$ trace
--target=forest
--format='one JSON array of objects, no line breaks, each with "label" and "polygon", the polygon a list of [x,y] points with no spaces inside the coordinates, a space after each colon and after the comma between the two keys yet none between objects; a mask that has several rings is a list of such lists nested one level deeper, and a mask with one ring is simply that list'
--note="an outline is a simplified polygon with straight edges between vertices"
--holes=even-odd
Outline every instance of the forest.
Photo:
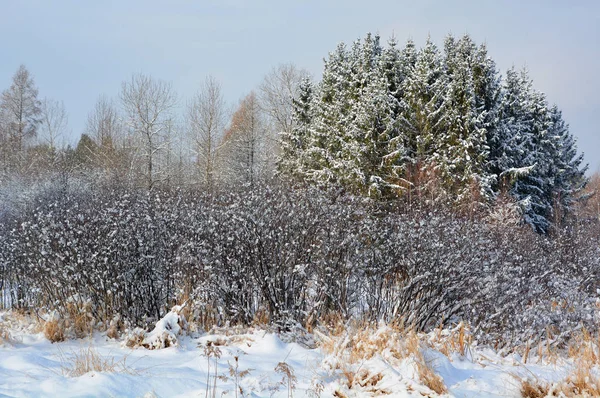
[{"label": "forest", "polygon": [[0,97],[0,307],[54,315],[67,333],[82,334],[72,321],[84,313],[87,326],[95,330],[149,328],[176,304],[187,303],[187,320],[203,327],[263,324],[277,331],[311,330],[334,319],[401,324],[422,332],[467,322],[478,341],[500,347],[516,347],[550,341],[558,347],[582,329],[598,331],[600,201],[596,195],[600,177],[589,176],[573,135],[557,106],[535,89],[526,69],[498,70],[485,45],[477,45],[470,36],[446,36],[441,49],[430,39],[419,49],[411,39],[402,45],[392,38],[384,46],[379,36],[369,34],[349,45],[342,43],[327,55],[320,79],[289,63],[278,66],[267,73],[261,84],[232,107],[225,101],[219,81],[208,76],[193,98],[180,99],[170,83],[139,73],[123,81],[120,92],[99,98],[75,147],[63,144],[69,131],[67,111],[61,101],[40,96],[32,72],[22,65]]}]

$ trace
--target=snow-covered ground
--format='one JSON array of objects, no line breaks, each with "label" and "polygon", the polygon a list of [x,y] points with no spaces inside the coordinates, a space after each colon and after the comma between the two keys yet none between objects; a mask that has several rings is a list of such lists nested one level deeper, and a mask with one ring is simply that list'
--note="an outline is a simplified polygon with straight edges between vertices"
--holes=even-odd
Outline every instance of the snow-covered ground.
[{"label": "snow-covered ground", "polygon": [[[372,357],[354,360],[337,349],[352,341],[351,336],[343,337],[329,348],[306,344],[313,336],[304,336],[303,342],[285,342],[277,335],[253,328],[238,334],[231,330],[224,334],[180,335],[175,345],[162,349],[129,348],[121,341],[116,341],[98,333],[89,338],[51,344],[33,324],[8,322],[11,314],[0,315],[0,356],[0,397],[72,397],[95,396],[134,397],[240,397],[244,396],[259,397],[340,397],[385,395],[398,397],[409,396],[438,396],[420,380],[416,359],[409,355],[403,357],[396,352],[393,341],[380,339],[386,347]],[[523,364],[519,356],[501,357],[489,349],[469,348],[463,356],[455,352],[447,355],[420,344],[421,357],[430,369],[440,376],[448,391],[444,396],[469,397],[520,397],[522,378],[553,380],[562,380],[571,368],[567,360],[562,365],[542,363]],[[109,363],[109,370],[93,371],[78,375],[74,364],[77,358],[86,357]],[[293,389],[289,389],[290,376],[295,379]],[[353,349],[358,350],[361,343],[355,343]]]}]

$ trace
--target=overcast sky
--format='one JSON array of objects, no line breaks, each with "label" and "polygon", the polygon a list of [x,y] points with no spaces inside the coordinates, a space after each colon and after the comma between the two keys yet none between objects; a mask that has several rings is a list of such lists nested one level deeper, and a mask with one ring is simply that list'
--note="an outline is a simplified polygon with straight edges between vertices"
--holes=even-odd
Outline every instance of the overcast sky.
[{"label": "overcast sky", "polygon": [[308,70],[316,77],[321,74],[323,58],[341,41],[350,42],[370,32],[379,33],[384,39],[394,34],[401,43],[411,36],[420,47],[429,33],[436,43],[441,44],[447,32],[457,35],[469,33],[477,43],[486,42],[491,56],[503,71],[513,65],[518,67],[527,66],[536,88],[546,93],[549,100],[560,107],[593,171],[600,170],[600,129],[595,119],[600,113],[600,1],[483,1],[377,1],[351,0],[341,1],[143,0],[93,1],[71,0],[0,0],[0,89],[6,89],[20,64],[25,64],[34,76],[42,97],[46,96],[63,101],[69,113],[72,143],[82,133],[87,115],[100,94],[117,97],[121,82],[139,71],[173,83],[183,105],[207,75],[212,74],[221,82],[227,100],[232,104],[256,87],[270,69],[280,63],[293,63]]}]

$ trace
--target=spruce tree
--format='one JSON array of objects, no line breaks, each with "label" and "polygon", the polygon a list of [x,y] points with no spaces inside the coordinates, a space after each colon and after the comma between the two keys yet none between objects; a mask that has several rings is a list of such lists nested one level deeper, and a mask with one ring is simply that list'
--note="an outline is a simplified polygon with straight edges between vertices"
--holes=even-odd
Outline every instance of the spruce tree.
[{"label": "spruce tree", "polygon": [[480,193],[484,198],[490,191],[488,180],[484,174],[484,167],[488,154],[488,149],[486,139],[486,129],[484,124],[486,113],[485,109],[477,106],[473,69],[476,47],[469,36],[465,36],[457,42],[452,36],[448,36],[445,43],[445,48],[447,83],[442,113],[444,117],[440,134],[435,138],[433,159],[437,168],[445,188],[457,202],[471,202],[473,192],[471,188],[476,185]]},{"label": "spruce tree", "polygon": [[427,167],[433,162],[433,147],[437,139],[442,133],[442,121],[444,116],[441,112],[444,104],[447,83],[443,68],[442,58],[436,45],[428,38],[424,48],[418,52],[415,64],[411,74],[407,76],[403,83],[404,100],[407,106],[403,115],[404,124],[402,133],[405,141],[404,146],[407,150],[407,157],[406,161],[414,164],[421,163]]},{"label": "spruce tree", "polygon": [[281,146],[281,154],[278,160],[278,172],[297,178],[305,178],[305,167],[303,160],[307,147],[307,141],[309,137],[312,120],[313,119],[311,102],[313,101],[313,85],[310,77],[304,77],[299,85],[297,97],[292,99],[293,113],[293,126],[291,132],[283,132],[280,134]]}]

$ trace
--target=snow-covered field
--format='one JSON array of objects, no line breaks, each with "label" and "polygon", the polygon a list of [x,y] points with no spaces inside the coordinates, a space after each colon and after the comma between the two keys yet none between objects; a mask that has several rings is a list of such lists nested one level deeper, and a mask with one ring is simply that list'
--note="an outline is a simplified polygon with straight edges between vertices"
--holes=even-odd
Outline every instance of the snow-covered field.
[{"label": "snow-covered field", "polygon": [[[230,329],[226,333],[179,335],[175,345],[163,349],[127,348],[123,342],[107,338],[104,334],[97,333],[89,338],[51,344],[33,323],[15,320],[11,313],[0,313],[0,370],[0,397],[81,397],[85,396],[120,397],[243,397],[292,397],[411,396],[438,396],[421,381],[415,355],[399,355],[393,339],[389,341],[384,328],[377,344],[385,344],[381,351],[369,358],[353,358],[340,349],[352,342],[352,336],[340,336],[336,343],[314,345],[309,341],[324,339],[318,335],[306,335],[294,342],[284,342],[287,338],[260,330],[248,329],[240,333]],[[557,381],[563,379],[571,369],[570,361],[556,361],[552,364],[531,362],[524,365],[519,356],[500,357],[490,349],[468,348],[464,356],[456,352],[445,355],[423,343],[429,337],[422,335],[418,346],[425,364],[442,378],[448,392],[442,396],[471,397],[519,397],[523,378]],[[89,372],[79,375],[76,358],[85,358],[104,363],[106,370]],[[354,340],[353,349],[368,352],[368,341],[362,349]]]}]

